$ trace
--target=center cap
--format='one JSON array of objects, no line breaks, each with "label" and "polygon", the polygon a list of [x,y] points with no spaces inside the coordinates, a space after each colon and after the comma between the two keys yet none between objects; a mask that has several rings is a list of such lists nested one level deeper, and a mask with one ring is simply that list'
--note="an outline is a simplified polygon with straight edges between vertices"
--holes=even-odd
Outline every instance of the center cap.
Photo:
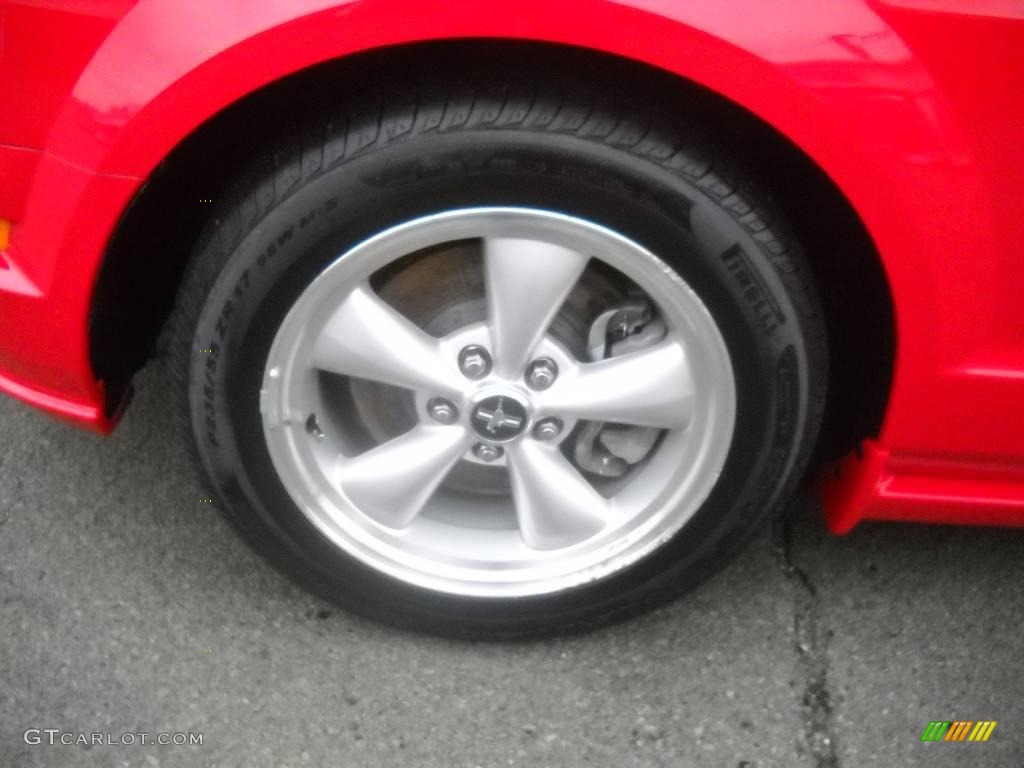
[{"label": "center cap", "polygon": [[526,406],[518,399],[510,395],[502,394],[487,397],[479,401],[473,409],[471,415],[471,424],[475,431],[482,437],[491,442],[505,442],[517,437],[525,428],[528,418]]}]

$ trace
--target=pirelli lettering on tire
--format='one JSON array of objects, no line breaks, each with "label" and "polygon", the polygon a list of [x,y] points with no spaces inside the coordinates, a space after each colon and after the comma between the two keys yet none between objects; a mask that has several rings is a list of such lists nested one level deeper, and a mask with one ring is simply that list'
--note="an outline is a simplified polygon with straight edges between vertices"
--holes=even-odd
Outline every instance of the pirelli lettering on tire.
[{"label": "pirelli lettering on tire", "polygon": [[721,258],[732,275],[742,288],[743,294],[762,324],[766,333],[770,334],[787,320],[778,304],[773,298],[763,279],[752,266],[748,257],[738,243],[723,252]]}]

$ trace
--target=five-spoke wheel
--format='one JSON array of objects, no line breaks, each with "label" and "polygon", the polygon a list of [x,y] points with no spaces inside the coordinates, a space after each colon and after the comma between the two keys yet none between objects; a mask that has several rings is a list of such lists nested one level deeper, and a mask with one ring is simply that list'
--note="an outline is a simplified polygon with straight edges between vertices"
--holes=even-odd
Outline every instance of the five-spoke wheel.
[{"label": "five-spoke wheel", "polygon": [[[517,208],[468,208],[403,222],[343,253],[300,295],[279,329],[267,361],[260,402],[266,437],[278,473],[302,509],[325,534],[354,556],[409,583],[467,595],[526,595],[564,588],[626,566],[677,530],[702,503],[720,473],[732,438],[735,403],[732,370],[724,341],[704,304],[665,263],[633,241],[594,223],[544,210]],[[404,261],[448,260],[458,248],[462,272],[478,271],[484,287],[482,319],[464,311],[465,322],[436,337],[382,297],[387,285],[376,278],[383,269],[400,275]],[[644,327],[660,329],[644,341],[621,332],[619,341],[634,341],[635,349],[596,360],[579,359],[572,349],[587,349],[588,338],[566,338],[554,329],[555,321],[592,262],[629,295],[651,304]],[[358,417],[323,393],[356,379],[402,389],[414,404],[408,431],[360,444]],[[655,445],[616,478],[605,478],[574,462],[580,440],[596,440],[589,424],[645,435],[655,430]],[[444,487],[449,473],[462,462],[465,476],[481,475],[476,491]],[[494,469],[507,473],[508,493],[495,492]],[[453,311],[468,298],[455,293],[452,306],[437,312]]]}]

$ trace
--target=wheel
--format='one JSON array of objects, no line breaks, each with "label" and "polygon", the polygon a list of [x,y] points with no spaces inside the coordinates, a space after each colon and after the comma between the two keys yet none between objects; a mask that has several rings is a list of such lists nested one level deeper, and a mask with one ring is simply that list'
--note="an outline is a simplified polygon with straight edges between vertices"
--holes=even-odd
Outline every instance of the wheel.
[{"label": "wheel", "polygon": [[191,262],[174,317],[174,360],[198,457],[231,521],[270,561],[307,587],[346,608],[398,625],[460,636],[519,636],[595,625],[645,610],[695,585],[736,553],[767,513],[783,503],[804,469],[821,420],[827,364],[821,316],[796,248],[709,142],[684,134],[640,105],[590,97],[576,87],[519,89],[483,82],[452,96],[424,89],[409,106],[361,107],[274,149],[276,161],[254,169],[219,209]]}]

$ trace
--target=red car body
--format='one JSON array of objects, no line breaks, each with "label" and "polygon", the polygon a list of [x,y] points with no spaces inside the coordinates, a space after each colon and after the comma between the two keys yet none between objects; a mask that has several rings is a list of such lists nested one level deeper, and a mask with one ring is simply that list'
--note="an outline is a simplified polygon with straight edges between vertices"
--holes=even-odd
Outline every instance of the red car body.
[{"label": "red car body", "polygon": [[881,429],[827,474],[824,496],[829,525],[842,533],[863,518],[987,524],[1024,524],[1024,181],[1024,5],[1018,0],[714,0],[603,0],[417,3],[406,0],[254,0],[208,3],[162,0],[0,0],[0,391],[104,433],[113,427],[109,396],[90,359],[89,326],[97,281],[112,234],[159,164],[188,136],[244,96],[312,65],[367,51],[419,42],[503,38],[589,49],[639,62],[697,83],[759,117],[798,147],[835,183],[863,223],[883,263],[895,316],[895,369]]}]

